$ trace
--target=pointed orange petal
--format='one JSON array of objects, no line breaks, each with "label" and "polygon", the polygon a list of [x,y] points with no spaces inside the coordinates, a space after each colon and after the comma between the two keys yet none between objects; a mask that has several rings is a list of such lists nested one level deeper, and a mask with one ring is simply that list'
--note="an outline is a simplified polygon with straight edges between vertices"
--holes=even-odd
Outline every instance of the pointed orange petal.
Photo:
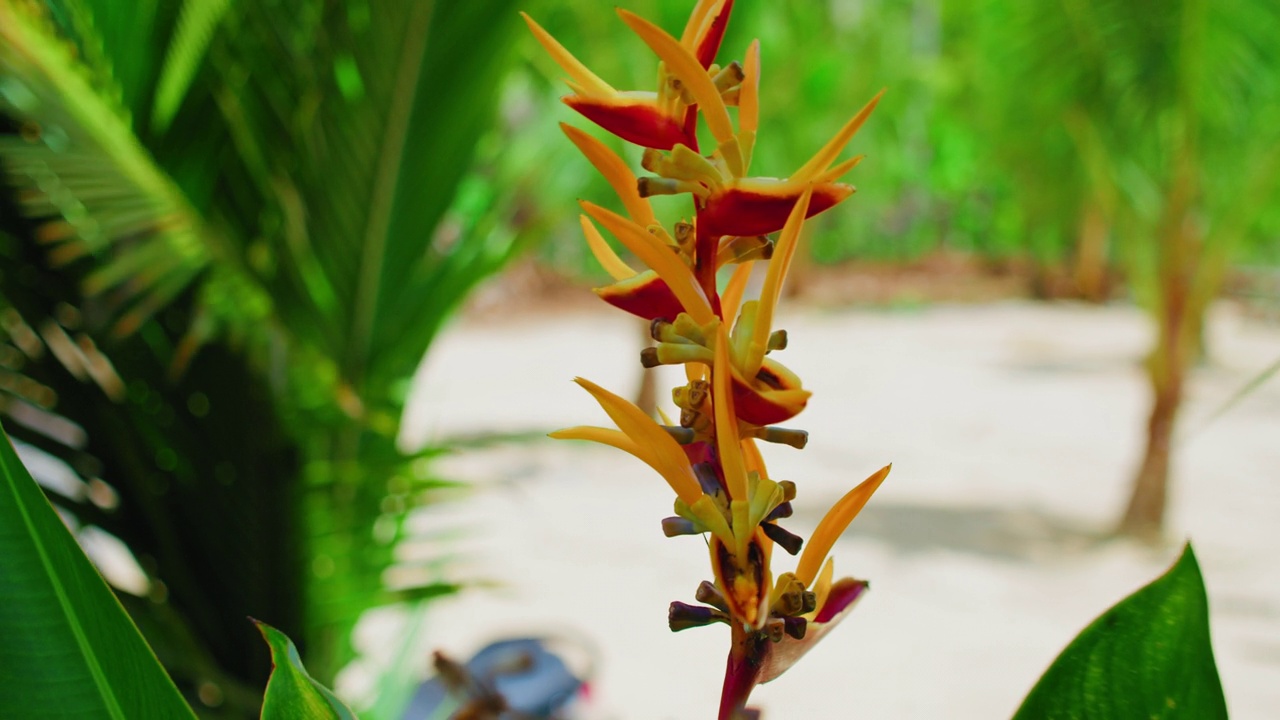
[{"label": "pointed orange petal", "polygon": [[861,127],[874,109],[886,90],[882,90],[870,101],[822,148],[803,166],[792,175],[791,180],[808,181],[827,170],[847,144]]},{"label": "pointed orange petal", "polygon": [[635,277],[637,273],[620,258],[608,244],[588,217],[580,214],[580,223],[589,247],[593,255],[601,265],[615,280],[622,281]]},{"label": "pointed orange petal", "polygon": [[814,180],[815,184],[819,185],[831,183],[837,180],[865,159],[866,155],[858,155],[840,163],[828,170],[818,175]]},{"label": "pointed orange petal", "polygon": [[807,187],[789,214],[769,263],[760,298],[760,303],[746,360],[742,368],[742,373],[748,377],[755,377],[763,361],[772,326],[773,314],[780,296],[782,286],[797,248],[800,234],[813,192],[812,187]]},{"label": "pointed orange petal", "polygon": [[703,494],[682,448],[666,431],[632,403],[583,378],[574,380],[592,395],[623,433],[635,443],[640,452],[638,456],[662,475],[681,499],[692,506]]},{"label": "pointed orange petal", "polygon": [[[697,101],[708,127],[717,141],[723,145],[732,141],[734,133],[726,107],[710,76],[690,51],[660,28],[646,20],[628,11],[619,9],[618,13],[627,24],[665,63],[668,71],[680,79]],[[725,160],[734,176],[742,176],[741,156],[730,153]]]},{"label": "pointed orange petal", "polygon": [[527,13],[520,13],[534,36],[547,52],[587,95],[594,97],[603,97],[616,94],[614,88],[593,73],[530,17]]},{"label": "pointed orange petal", "polygon": [[742,299],[754,265],[756,261],[747,261],[738,265],[734,270],[721,296],[722,315],[728,321],[733,320],[738,314]]},{"label": "pointed orange petal", "polygon": [[879,470],[846,494],[831,508],[820,522],[805,547],[795,573],[796,577],[808,588],[813,582],[821,564],[826,557],[834,543],[861,510],[890,472],[891,464]]},{"label": "pointed orange petal", "polygon": [[716,333],[715,357],[712,373],[714,419],[717,448],[730,501],[748,501],[746,469],[743,461],[731,386],[733,373],[728,348],[727,333],[722,323]]},{"label": "pointed orange petal", "polygon": [[561,123],[561,129],[605,178],[618,195],[632,220],[643,227],[647,227],[656,223],[651,207],[645,199],[641,198],[637,189],[637,178],[624,161],[602,142],[583,131],[565,123]]},{"label": "pointed orange petal", "polygon": [[692,46],[686,43],[681,42],[692,51],[702,68],[709,68],[713,63],[722,43],[724,35],[733,5],[733,0],[725,0],[710,20],[705,25],[705,30],[701,30],[696,34],[697,42]]},{"label": "pointed orange petal", "polygon": [[711,11],[724,0],[698,0],[682,33],[680,43],[691,50],[695,47],[697,40],[705,29]]},{"label": "pointed orange petal", "polygon": [[[739,130],[743,133],[749,132],[755,133],[758,127],[758,116],[759,112],[758,97],[758,92],[760,73],[760,42],[756,38],[748,47],[743,63],[744,77],[739,96]],[[744,147],[744,153],[748,152]]]},{"label": "pointed orange petal", "polygon": [[684,310],[701,326],[716,318],[704,293],[690,269],[667,247],[645,229],[611,211],[587,201],[580,201],[582,206],[590,216],[611,232],[633,253],[662,279],[679,300]]}]

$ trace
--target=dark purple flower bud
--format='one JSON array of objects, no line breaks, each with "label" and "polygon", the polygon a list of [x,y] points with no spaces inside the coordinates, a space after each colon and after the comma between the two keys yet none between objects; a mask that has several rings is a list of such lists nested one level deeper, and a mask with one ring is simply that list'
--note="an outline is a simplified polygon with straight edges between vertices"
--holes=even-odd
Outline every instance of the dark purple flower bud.
[{"label": "dark purple flower bud", "polygon": [[728,607],[724,597],[719,589],[713,582],[703,580],[695,592],[695,597],[698,601],[726,612],[728,611]]},{"label": "dark purple flower bud", "polygon": [[671,631],[676,632],[695,627],[700,627],[719,622],[728,623],[728,617],[725,613],[711,607],[691,605],[677,601],[670,603],[668,620]]},{"label": "dark purple flower bud", "polygon": [[765,519],[765,522],[773,521],[786,518],[791,517],[793,513],[793,507],[790,502],[784,502],[773,509]]},{"label": "dark purple flower bud", "polygon": [[663,532],[666,537],[673,537],[687,535],[696,535],[702,533],[691,520],[677,516],[673,516],[662,519],[662,526]]},{"label": "dark purple flower bud", "polygon": [[799,553],[803,543],[803,539],[773,523],[766,522],[761,525],[765,535],[793,556]]}]

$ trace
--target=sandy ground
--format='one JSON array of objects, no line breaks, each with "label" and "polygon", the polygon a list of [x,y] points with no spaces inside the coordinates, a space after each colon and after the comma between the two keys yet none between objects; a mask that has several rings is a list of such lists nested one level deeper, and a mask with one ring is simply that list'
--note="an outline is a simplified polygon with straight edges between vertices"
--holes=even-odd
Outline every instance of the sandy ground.
[{"label": "sandy ground", "polygon": [[[1210,329],[1211,361],[1193,376],[1178,449],[1167,546],[1154,550],[1100,539],[1120,512],[1141,445],[1148,393],[1137,361],[1148,344],[1149,326],[1136,309],[1014,303],[893,311],[795,310],[781,316],[792,345],[779,356],[816,393],[807,411],[791,423],[812,433],[808,449],[774,448],[767,455],[773,476],[800,484],[791,529],[807,537],[826,507],[853,484],[891,460],[894,473],[835,548],[837,572],[872,579],[873,590],[843,625],[784,677],[754,693],[767,718],[1006,718],[1059,650],[1097,614],[1165,569],[1190,537],[1207,578],[1218,663],[1234,718],[1270,718],[1280,702],[1280,379],[1265,385],[1213,424],[1203,422],[1234,390],[1280,356],[1280,330],[1219,307]],[[710,574],[704,544],[697,538],[665,539],[658,526],[674,498],[659,477],[623,453],[586,444],[535,440],[459,452],[438,464],[438,472],[474,485],[470,498],[421,510],[413,525],[427,539],[404,548],[408,556],[450,556],[454,576],[502,580],[498,588],[471,590],[432,606],[415,658],[439,647],[465,657],[489,640],[509,634],[564,633],[589,639],[600,652],[594,699],[601,718],[713,718],[728,632],[720,626],[672,634],[664,626],[669,601],[692,601],[693,589]],[[405,428],[410,446],[475,433],[538,431],[608,420],[571,378],[579,374],[627,395],[636,387],[640,331],[621,314],[606,308],[460,324],[443,336],[421,371]],[[348,691],[360,695],[362,671],[374,671],[401,633],[395,617],[383,614],[361,625],[360,641],[373,655],[343,680]]]}]

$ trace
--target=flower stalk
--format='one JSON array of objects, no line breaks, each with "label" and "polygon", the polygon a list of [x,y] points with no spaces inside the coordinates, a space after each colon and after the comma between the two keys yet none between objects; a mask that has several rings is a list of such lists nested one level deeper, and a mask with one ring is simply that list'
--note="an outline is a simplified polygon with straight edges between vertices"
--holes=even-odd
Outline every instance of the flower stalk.
[{"label": "flower stalk", "polygon": [[[752,689],[781,675],[850,611],[869,585],[853,578],[835,579],[830,549],[890,472],[887,465],[848,492],[825,516],[808,542],[777,523],[791,516],[797,484],[773,478],[756,444],[760,440],[802,449],[809,439],[806,431],[778,426],[802,412],[810,396],[797,376],[771,356],[787,348],[789,335],[774,327],[776,306],[806,220],[845,201],[856,189],[839,181],[863,159],[860,155],[836,162],[881,97],[873,98],[788,179],[758,177],[748,174],[759,130],[760,45],[752,41],[741,62],[715,63],[734,0],[698,0],[679,39],[627,10],[617,10],[621,19],[657,57],[657,85],[653,91],[619,91],[594,74],[529,16],[523,16],[536,39],[568,77],[567,105],[609,133],[642,148],[639,175],[606,145],[578,128],[561,124],[565,134],[609,183],[621,201],[625,216],[583,200],[580,221],[588,246],[614,282],[594,291],[609,304],[649,321],[655,345],[640,354],[643,366],[683,365],[688,382],[672,390],[680,424],[661,424],[626,400],[582,377],[576,380],[598,402],[615,427],[574,427],[552,433],[552,438],[590,440],[621,449],[653,467],[675,494],[674,515],[661,521],[666,536],[704,535],[709,549],[712,580],[701,582],[691,604],[675,600],[667,613],[672,632],[724,623],[730,627],[730,646],[718,717],[722,720],[759,716],[746,706]],[[653,195],[689,195],[693,219],[664,227],[647,200]],[[794,571],[774,575],[773,556],[775,549],[800,557]],[[748,280],[759,264],[764,264],[763,286],[757,297],[747,297]],[[610,247],[606,231],[644,267],[637,271]],[[698,146],[700,124],[716,142],[709,154]],[[736,123],[727,108],[737,106]]]}]

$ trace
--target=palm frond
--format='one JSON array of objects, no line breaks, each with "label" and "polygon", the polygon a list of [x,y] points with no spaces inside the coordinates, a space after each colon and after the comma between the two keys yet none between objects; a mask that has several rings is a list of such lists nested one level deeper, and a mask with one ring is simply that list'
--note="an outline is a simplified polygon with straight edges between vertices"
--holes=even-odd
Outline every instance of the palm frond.
[{"label": "palm frond", "polygon": [[126,111],[90,81],[70,42],[56,33],[54,24],[46,16],[7,1],[0,6],[0,110],[22,125],[22,133],[0,137],[0,161],[25,213],[43,223],[41,237],[49,244],[52,261],[63,264],[120,245],[136,248],[134,255],[116,264],[105,264],[86,280],[92,293],[107,297],[119,332],[132,331],[157,309],[172,301],[212,261],[216,235],[134,134]]}]

